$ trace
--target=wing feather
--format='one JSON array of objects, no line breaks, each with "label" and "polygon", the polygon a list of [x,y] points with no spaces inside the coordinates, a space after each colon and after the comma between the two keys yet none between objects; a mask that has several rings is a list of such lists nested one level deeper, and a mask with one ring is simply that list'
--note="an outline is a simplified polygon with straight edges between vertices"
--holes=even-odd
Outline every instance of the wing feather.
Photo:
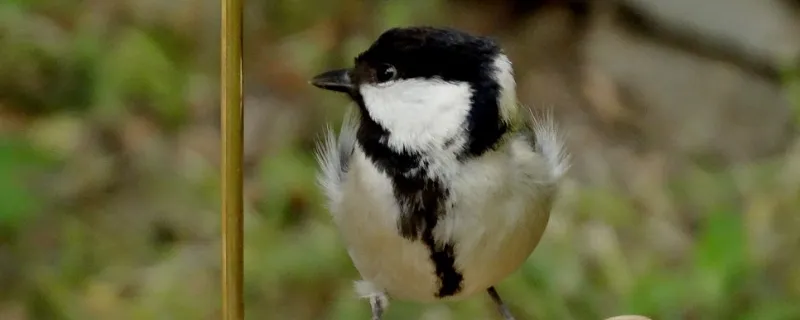
[{"label": "wing feather", "polygon": [[323,138],[318,141],[315,156],[320,169],[317,178],[317,182],[327,197],[329,210],[334,214],[342,197],[341,190],[341,186],[344,179],[349,168],[356,142],[356,135],[359,121],[358,114],[350,108],[346,113],[343,120],[340,132],[337,136],[330,124],[326,129]]},{"label": "wing feather", "polygon": [[542,155],[550,171],[550,175],[552,179],[557,180],[561,179],[567,172],[570,166],[570,156],[565,147],[564,137],[561,130],[555,120],[552,110],[548,109],[543,111],[535,111],[530,110],[529,116],[526,120],[524,130],[535,152]]}]

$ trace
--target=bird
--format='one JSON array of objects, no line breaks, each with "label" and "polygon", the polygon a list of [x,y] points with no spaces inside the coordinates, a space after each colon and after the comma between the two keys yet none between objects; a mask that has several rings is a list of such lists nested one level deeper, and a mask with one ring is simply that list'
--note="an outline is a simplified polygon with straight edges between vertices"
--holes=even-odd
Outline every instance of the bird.
[{"label": "bird", "polygon": [[523,264],[539,243],[550,218],[550,213],[570,164],[562,133],[551,112],[535,112],[518,102],[512,62],[494,38],[470,33],[449,27],[404,26],[387,29],[367,48],[355,57],[352,66],[320,73],[309,80],[314,87],[345,95],[351,103],[344,115],[338,135],[329,123],[316,145],[315,154],[319,166],[317,181],[326,199],[326,206],[360,278],[354,282],[355,292],[369,302],[373,320],[382,320],[391,299],[426,303],[461,300],[479,294],[488,294],[502,317],[507,320],[514,319],[507,304],[503,302],[495,287]]}]

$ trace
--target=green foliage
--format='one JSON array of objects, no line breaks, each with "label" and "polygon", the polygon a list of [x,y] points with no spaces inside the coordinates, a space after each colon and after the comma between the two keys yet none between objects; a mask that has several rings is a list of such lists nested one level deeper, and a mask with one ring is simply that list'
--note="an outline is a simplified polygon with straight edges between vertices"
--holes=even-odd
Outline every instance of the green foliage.
[{"label": "green foliage", "polygon": [[184,76],[154,39],[140,30],[133,28],[128,28],[114,41],[109,52],[99,57],[100,61],[96,69],[97,86],[95,92],[94,103],[98,114],[103,118],[116,123],[124,116],[131,100],[144,104],[148,111],[153,112],[159,119],[172,126],[181,123],[185,114],[183,90]]},{"label": "green foliage", "polygon": [[694,303],[706,309],[706,313],[718,318],[735,316],[728,311],[736,308],[728,298],[729,295],[739,293],[748,275],[745,254],[745,242],[741,214],[737,212],[719,211],[709,213],[703,226],[695,253],[693,265],[696,266],[692,279],[694,283]]},{"label": "green foliage", "polygon": [[2,2],[0,6],[0,47],[3,53],[0,57],[0,74],[9,76],[0,77],[0,98],[11,104],[10,107],[20,108],[28,112],[47,112],[62,109],[79,109],[86,106],[88,76],[87,71],[71,54],[68,40],[63,38],[62,31],[51,21],[39,16],[28,14],[22,4],[11,2]]},{"label": "green foliage", "polygon": [[321,196],[316,184],[315,163],[311,154],[295,148],[288,148],[278,151],[273,155],[264,159],[259,167],[261,180],[264,186],[263,193],[265,197],[261,203],[258,211],[272,213],[264,218],[281,227],[295,222],[308,212],[320,213],[324,211],[321,205]]},{"label": "green foliage", "polygon": [[15,232],[24,224],[34,218],[34,214],[39,213],[43,208],[43,203],[38,200],[36,192],[32,189],[35,184],[27,183],[35,172],[48,167],[52,162],[46,155],[33,148],[22,139],[17,137],[0,137],[0,239],[4,238],[3,235]]},{"label": "green foliage", "polygon": [[794,107],[794,114],[796,123],[800,126],[800,62],[797,62],[796,65],[791,66],[785,69],[784,76],[784,88],[786,89],[788,97]]}]

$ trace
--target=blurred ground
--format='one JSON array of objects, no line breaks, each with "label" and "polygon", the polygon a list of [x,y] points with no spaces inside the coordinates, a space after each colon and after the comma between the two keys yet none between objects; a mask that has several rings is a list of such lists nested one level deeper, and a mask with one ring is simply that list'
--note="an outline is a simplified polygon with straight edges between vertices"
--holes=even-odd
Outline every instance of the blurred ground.
[{"label": "blurred ground", "polygon": [[[248,319],[367,319],[368,306],[355,298],[350,282],[358,277],[330,224],[314,182],[313,143],[327,122],[338,122],[347,105],[345,99],[308,87],[307,78],[326,68],[345,65],[387,27],[414,24],[447,25],[499,38],[515,62],[521,101],[532,107],[553,107],[568,130],[575,163],[563,197],[540,246],[521,270],[498,287],[521,319],[599,319],[621,314],[643,314],[655,319],[800,319],[800,134],[800,2],[788,0],[620,0],[590,2],[559,0],[485,2],[472,0],[332,1],[247,1],[245,32],[246,138],[246,298]],[[0,320],[57,319],[219,319],[218,43],[219,3],[207,0],[144,0],[88,1],[7,0],[0,2]],[[394,302],[386,319],[481,319],[497,317],[487,298],[479,297],[442,306]]]}]

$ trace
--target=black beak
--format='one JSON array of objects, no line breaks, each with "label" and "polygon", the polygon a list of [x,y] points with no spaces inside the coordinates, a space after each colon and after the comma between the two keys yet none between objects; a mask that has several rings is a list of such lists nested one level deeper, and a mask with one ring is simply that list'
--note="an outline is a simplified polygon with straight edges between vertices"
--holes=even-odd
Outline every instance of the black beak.
[{"label": "black beak", "polygon": [[354,87],[350,74],[351,74],[351,69],[337,69],[339,70],[334,70],[323,73],[316,76],[310,81],[311,84],[319,88],[332,91],[347,93],[351,92]]}]

